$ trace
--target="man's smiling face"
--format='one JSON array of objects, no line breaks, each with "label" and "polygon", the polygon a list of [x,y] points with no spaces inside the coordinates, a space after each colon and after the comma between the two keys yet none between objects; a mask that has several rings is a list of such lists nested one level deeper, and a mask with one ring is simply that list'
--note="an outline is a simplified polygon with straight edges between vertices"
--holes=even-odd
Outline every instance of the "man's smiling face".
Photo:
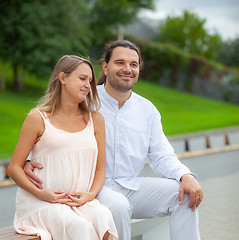
[{"label": "man's smiling face", "polygon": [[136,51],[125,47],[116,47],[113,51],[110,59],[108,63],[104,62],[103,65],[103,69],[104,73],[106,76],[106,80],[113,89],[116,90],[125,92],[131,90],[136,83],[138,79],[139,73],[139,57]]}]

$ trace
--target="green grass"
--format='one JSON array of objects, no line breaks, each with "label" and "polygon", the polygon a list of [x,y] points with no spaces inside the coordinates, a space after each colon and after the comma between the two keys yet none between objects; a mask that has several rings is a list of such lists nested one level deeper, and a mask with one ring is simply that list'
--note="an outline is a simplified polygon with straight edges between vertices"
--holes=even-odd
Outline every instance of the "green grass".
[{"label": "green grass", "polygon": [[[168,88],[159,86],[155,84],[139,81],[135,86],[134,91],[147,98],[153,102],[159,110],[162,116],[162,122],[166,135],[171,135],[189,132],[199,131],[209,129],[219,128],[228,126],[239,125],[239,106],[234,104],[225,103],[199,97],[186,93],[181,92]],[[11,156],[14,150],[19,134],[21,126],[27,114],[31,108],[35,107],[37,99],[43,94],[41,90],[45,84],[40,83],[39,87],[37,84],[33,85],[21,94],[12,92],[0,92],[0,158],[6,158]]]},{"label": "green grass", "polygon": [[[25,89],[23,93],[16,92],[10,91],[0,92],[0,159],[10,157],[12,154],[16,145],[22,124],[27,114],[32,108],[36,106],[36,102],[43,93],[47,85],[47,81],[43,81],[49,77],[45,76],[41,81],[35,76],[26,72],[25,77]],[[6,82],[7,89],[12,88],[12,80],[13,76],[11,66],[8,62],[4,66]]]},{"label": "green grass", "polygon": [[0,158],[10,157],[11,156],[16,145],[20,130],[22,124],[29,110],[35,106],[37,98],[32,96],[31,94],[26,94],[22,95],[18,93],[10,92],[1,92],[0,95]]},{"label": "green grass", "polygon": [[208,129],[212,129],[230,126],[239,125],[239,106],[235,104],[228,103],[216,101],[206,98],[196,96],[189,93],[182,92],[172,89],[156,85],[151,83],[147,83],[143,81],[139,81],[134,88],[134,91],[152,101],[160,112],[161,114],[164,131],[166,135],[171,135],[205,130]]}]

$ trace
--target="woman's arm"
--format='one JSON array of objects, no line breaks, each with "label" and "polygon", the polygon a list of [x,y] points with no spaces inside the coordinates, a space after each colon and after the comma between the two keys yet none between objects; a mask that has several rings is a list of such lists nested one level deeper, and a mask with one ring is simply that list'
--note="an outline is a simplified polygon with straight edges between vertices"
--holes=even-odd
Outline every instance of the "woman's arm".
[{"label": "woman's arm", "polygon": [[94,126],[95,132],[95,137],[97,142],[98,150],[98,155],[96,168],[95,175],[92,186],[90,190],[90,193],[92,193],[95,199],[96,196],[102,188],[105,182],[106,174],[106,154],[105,135],[105,124],[103,115],[99,114],[101,113],[96,113],[94,114],[93,115]]},{"label": "woman's arm", "polygon": [[68,196],[74,201],[74,203],[70,203],[67,205],[74,206],[80,206],[84,204],[89,201],[93,200],[102,188],[105,182],[106,174],[106,156],[105,135],[105,124],[103,116],[99,113],[94,112],[92,115],[93,120],[94,124],[95,137],[97,142],[98,150],[98,155],[97,162],[94,179],[92,185],[92,186],[89,192],[84,192],[74,193]]},{"label": "woman's arm", "polygon": [[43,133],[45,128],[43,120],[38,111],[34,109],[27,116],[22,126],[20,133],[18,142],[15,149],[10,163],[8,169],[8,174],[18,186],[32,194],[39,199],[51,202],[69,202],[69,198],[67,201],[64,199],[67,194],[60,191],[50,190],[46,189],[42,190],[36,187],[28,178],[24,172],[23,168],[25,161],[38,138],[40,138]]},{"label": "woman's arm", "polygon": [[43,120],[38,112],[34,109],[27,116],[22,126],[17,144],[15,149],[10,163],[8,169],[9,176],[13,179],[16,184],[20,187],[34,195],[36,195],[38,190],[29,180],[26,176],[23,170],[23,168],[25,161],[38,138],[43,134],[44,130],[44,125]]}]

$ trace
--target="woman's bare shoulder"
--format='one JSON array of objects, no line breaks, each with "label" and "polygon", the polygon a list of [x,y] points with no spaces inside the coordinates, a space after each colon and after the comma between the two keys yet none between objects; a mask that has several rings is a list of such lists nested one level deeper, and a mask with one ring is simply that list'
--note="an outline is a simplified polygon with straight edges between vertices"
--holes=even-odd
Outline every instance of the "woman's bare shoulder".
[{"label": "woman's bare shoulder", "polygon": [[96,111],[92,111],[91,114],[93,121],[95,121],[104,122],[104,118],[102,114],[101,113]]},{"label": "woman's bare shoulder", "polygon": [[95,130],[97,130],[99,127],[101,130],[102,126],[103,128],[105,127],[105,123],[103,115],[101,113],[94,111],[92,111],[91,114],[94,125]]},{"label": "woman's bare shoulder", "polygon": [[40,114],[39,110],[35,108],[33,109],[31,109],[27,116],[25,120],[25,122],[33,124],[38,124],[36,125],[41,124],[42,126],[43,121],[42,116]]}]

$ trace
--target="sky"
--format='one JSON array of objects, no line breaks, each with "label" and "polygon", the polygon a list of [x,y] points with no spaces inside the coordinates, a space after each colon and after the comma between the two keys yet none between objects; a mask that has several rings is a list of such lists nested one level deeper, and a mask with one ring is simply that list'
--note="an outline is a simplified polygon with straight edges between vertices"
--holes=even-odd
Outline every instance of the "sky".
[{"label": "sky", "polygon": [[239,0],[155,0],[156,9],[154,12],[147,10],[143,10],[140,14],[140,16],[144,16],[155,19],[160,20],[165,19],[169,15],[179,15],[185,10],[189,10],[194,12],[198,14],[200,18],[206,19],[205,28],[211,33],[219,33],[223,40],[235,39],[235,38],[239,37]]}]

